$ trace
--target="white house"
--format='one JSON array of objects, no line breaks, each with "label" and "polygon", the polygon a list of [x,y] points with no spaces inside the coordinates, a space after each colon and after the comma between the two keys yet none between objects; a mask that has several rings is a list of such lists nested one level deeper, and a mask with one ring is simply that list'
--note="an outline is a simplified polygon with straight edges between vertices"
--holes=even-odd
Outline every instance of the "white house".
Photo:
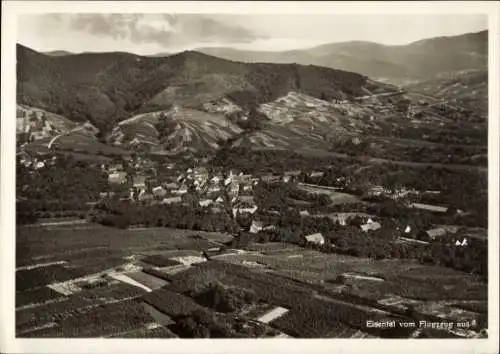
[{"label": "white house", "polygon": [[318,244],[319,245],[323,245],[325,242],[325,240],[322,234],[320,233],[316,233],[312,234],[305,236],[306,241],[312,243]]},{"label": "white house", "polygon": [[207,199],[199,201],[199,205],[202,207],[206,207],[211,205],[214,202],[210,199]]},{"label": "white house", "polygon": [[158,186],[154,188],[153,187],[152,191],[155,196],[161,197],[166,195],[166,191],[163,187],[159,186]]},{"label": "white house", "polygon": [[381,224],[379,222],[375,222],[371,221],[373,222],[367,222],[366,224],[362,225],[361,226],[362,231],[366,232],[371,231],[373,231],[381,228]]},{"label": "white house", "polygon": [[33,168],[38,169],[45,167],[45,163],[43,161],[39,161],[41,162],[36,163],[35,167]]},{"label": "white house", "polygon": [[253,220],[251,225],[250,228],[249,232],[252,233],[257,233],[262,230],[263,230],[264,224],[263,226],[263,222],[259,221]]},{"label": "white house", "polygon": [[173,204],[182,202],[182,198],[177,196],[178,197],[173,197],[165,198],[162,200],[162,204]]},{"label": "white house", "polygon": [[310,214],[307,210],[303,210],[299,212],[300,216],[309,216]]}]

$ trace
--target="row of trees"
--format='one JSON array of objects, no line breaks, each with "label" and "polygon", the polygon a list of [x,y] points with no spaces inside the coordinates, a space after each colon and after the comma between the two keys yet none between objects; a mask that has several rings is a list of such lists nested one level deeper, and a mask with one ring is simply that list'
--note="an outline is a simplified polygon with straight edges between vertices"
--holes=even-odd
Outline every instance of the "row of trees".
[{"label": "row of trees", "polygon": [[110,201],[96,206],[92,217],[94,221],[109,226],[123,228],[135,225],[142,225],[146,227],[167,227],[185,229],[199,230],[211,232],[226,232],[233,233],[238,231],[238,227],[230,215],[227,211],[213,212],[210,209],[202,208],[196,205],[188,205],[180,204],[172,205],[160,204],[145,206],[138,205],[127,201]]},{"label": "row of trees", "polygon": [[98,164],[79,161],[63,156],[59,156],[55,161],[47,159],[44,167],[34,170],[26,167],[19,162],[16,166],[16,195],[21,201],[17,203],[18,222],[22,223],[35,220],[40,216],[81,216],[80,211],[85,211],[89,209],[89,202],[97,201],[100,193],[108,188],[107,174],[101,172]]}]

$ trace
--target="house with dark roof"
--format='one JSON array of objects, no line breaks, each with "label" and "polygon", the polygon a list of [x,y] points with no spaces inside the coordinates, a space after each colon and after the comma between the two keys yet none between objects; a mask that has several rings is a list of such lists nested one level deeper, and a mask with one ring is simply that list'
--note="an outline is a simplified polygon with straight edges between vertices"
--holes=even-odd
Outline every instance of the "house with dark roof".
[{"label": "house with dark roof", "polygon": [[447,232],[445,228],[440,227],[438,228],[430,229],[425,231],[423,230],[418,233],[417,238],[418,239],[424,241],[433,241],[440,237],[446,236]]}]

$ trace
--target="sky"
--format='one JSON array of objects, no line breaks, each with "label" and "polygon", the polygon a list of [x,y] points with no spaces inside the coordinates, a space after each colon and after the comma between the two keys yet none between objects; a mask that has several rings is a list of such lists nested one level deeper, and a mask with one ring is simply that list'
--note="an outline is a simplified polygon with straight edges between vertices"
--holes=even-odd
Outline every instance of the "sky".
[{"label": "sky", "polygon": [[387,15],[319,14],[303,15],[291,14],[277,15],[255,14],[248,15],[214,14],[80,14],[22,14],[18,20],[18,42],[38,51],[64,50],[76,53],[83,52],[124,51],[145,55],[182,51],[204,47],[230,47],[239,49],[273,51],[305,48],[327,43],[351,41],[367,41],[390,45],[403,45],[422,39],[440,36],[452,36],[488,29],[487,16],[478,14],[436,15]]}]

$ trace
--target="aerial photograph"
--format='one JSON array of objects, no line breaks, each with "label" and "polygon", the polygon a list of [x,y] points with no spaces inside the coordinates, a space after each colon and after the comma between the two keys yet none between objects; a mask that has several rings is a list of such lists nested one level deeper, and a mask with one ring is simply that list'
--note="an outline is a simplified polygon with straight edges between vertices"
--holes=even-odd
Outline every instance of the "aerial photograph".
[{"label": "aerial photograph", "polygon": [[119,13],[113,13],[36,13],[19,15],[16,38],[16,115],[15,338],[416,338],[488,338],[488,16],[478,14],[428,15],[145,13]]}]

